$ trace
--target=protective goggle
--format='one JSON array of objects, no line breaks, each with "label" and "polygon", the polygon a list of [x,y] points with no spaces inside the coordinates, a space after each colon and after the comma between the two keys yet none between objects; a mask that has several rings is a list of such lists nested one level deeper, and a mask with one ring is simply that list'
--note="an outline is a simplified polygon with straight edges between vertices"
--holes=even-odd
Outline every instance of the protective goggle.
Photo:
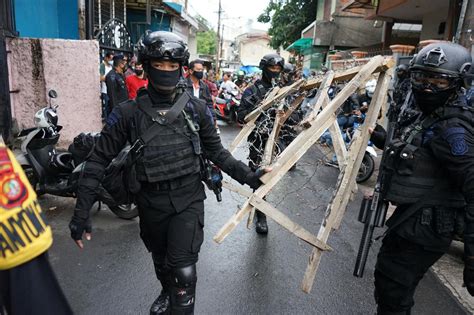
[{"label": "protective goggle", "polygon": [[426,89],[430,89],[434,92],[446,90],[453,88],[457,83],[459,79],[458,77],[450,75],[427,72],[417,71],[411,71],[411,83],[414,88],[422,90]]},{"label": "protective goggle", "polygon": [[165,43],[161,42],[157,42],[150,45],[148,49],[150,57],[159,58],[179,59],[183,59],[187,57],[186,54],[186,47],[182,43],[174,42],[167,42]]},{"label": "protective goggle", "polygon": [[282,67],[283,68],[284,63],[284,59],[282,58],[272,58],[268,60],[267,63],[268,66],[272,66],[277,65]]}]

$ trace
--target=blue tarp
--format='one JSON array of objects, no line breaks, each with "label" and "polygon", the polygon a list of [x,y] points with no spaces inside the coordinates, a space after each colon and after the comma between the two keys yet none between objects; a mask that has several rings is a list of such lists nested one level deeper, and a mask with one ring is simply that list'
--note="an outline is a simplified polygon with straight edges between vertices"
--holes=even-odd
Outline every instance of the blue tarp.
[{"label": "blue tarp", "polygon": [[244,71],[246,75],[252,74],[256,72],[260,72],[261,71],[258,66],[254,66],[249,65],[245,66],[241,66],[239,70],[240,70]]}]

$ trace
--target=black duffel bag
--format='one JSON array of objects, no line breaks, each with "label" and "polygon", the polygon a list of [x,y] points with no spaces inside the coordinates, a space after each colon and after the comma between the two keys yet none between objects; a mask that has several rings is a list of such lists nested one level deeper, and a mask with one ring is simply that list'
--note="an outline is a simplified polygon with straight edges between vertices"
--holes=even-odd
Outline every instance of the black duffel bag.
[{"label": "black duffel bag", "polygon": [[122,150],[116,158],[115,157],[106,169],[104,177],[102,181],[103,186],[118,205],[125,204],[129,204],[134,202],[134,195],[140,191],[140,184],[137,179],[136,172],[136,154],[131,150],[130,146],[128,146]]}]

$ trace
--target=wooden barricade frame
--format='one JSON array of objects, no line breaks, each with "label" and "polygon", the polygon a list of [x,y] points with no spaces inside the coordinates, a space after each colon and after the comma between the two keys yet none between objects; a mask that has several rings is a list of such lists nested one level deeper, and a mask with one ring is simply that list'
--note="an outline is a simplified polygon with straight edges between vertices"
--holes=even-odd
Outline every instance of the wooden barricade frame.
[{"label": "wooden barricade frame", "polygon": [[[374,126],[382,106],[386,108],[388,86],[392,75],[394,62],[392,58],[385,58],[381,56],[374,56],[367,64],[338,73],[328,71],[322,79],[315,79],[307,82],[300,80],[288,87],[274,89],[253,112],[246,116],[247,123],[231,144],[229,151],[234,151],[241,142],[248,137],[255,127],[259,115],[265,110],[276,104],[292,92],[301,92],[286,111],[282,107],[278,107],[272,131],[266,144],[263,162],[271,167],[272,171],[261,177],[263,185],[253,192],[225,181],[222,186],[247,198],[242,206],[224,225],[214,237],[214,241],[221,243],[248,214],[248,226],[252,221],[254,208],[258,209],[297,237],[310,244],[313,248],[301,287],[305,293],[310,293],[313,284],[323,251],[333,250],[327,243],[331,231],[339,227],[352,193],[357,188],[355,180],[369,139],[368,128]],[[317,236],[313,234],[294,222],[282,212],[274,207],[268,202],[263,199],[288,171],[322,135],[329,128],[334,145],[334,149],[339,162],[340,171],[335,190],[326,210],[325,215]],[[345,101],[376,73],[379,73],[376,89],[373,96],[363,125],[355,133],[350,145],[347,150],[336,119],[335,112]],[[319,86],[316,104],[301,124],[304,129],[276,159],[272,160],[275,141],[284,122],[302,102],[306,91]],[[350,80],[334,99],[330,101],[327,92],[332,81],[346,81]]]}]

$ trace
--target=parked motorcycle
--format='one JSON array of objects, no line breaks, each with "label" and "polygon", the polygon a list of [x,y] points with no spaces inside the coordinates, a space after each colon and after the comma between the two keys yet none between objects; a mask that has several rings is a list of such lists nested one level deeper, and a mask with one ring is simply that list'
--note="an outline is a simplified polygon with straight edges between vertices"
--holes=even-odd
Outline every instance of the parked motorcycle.
[{"label": "parked motorcycle", "polygon": [[[58,124],[57,105],[52,106],[52,99],[56,98],[57,94],[54,90],[50,90],[48,94],[50,99],[48,106],[38,111],[35,115],[34,121],[35,127],[21,130],[17,137],[16,141],[20,143],[20,148],[14,148],[15,156],[25,172],[32,186],[39,195],[48,194],[65,197],[76,197],[77,186],[81,171],[84,165],[84,161],[95,144],[91,142],[91,146],[85,154],[80,154],[76,152],[60,151],[56,149],[62,127]],[[100,185],[98,189],[97,201],[102,202],[107,205],[114,214],[123,219],[130,219],[135,218],[138,214],[138,210],[135,204],[120,205],[116,203],[104,188]],[[89,135],[89,138],[94,143],[100,135],[100,134]]]},{"label": "parked motorcycle", "polygon": [[222,97],[217,97],[215,101],[214,108],[217,118],[228,123],[235,123],[237,120],[237,107],[240,106],[240,96],[238,91],[225,91],[222,93]]}]

